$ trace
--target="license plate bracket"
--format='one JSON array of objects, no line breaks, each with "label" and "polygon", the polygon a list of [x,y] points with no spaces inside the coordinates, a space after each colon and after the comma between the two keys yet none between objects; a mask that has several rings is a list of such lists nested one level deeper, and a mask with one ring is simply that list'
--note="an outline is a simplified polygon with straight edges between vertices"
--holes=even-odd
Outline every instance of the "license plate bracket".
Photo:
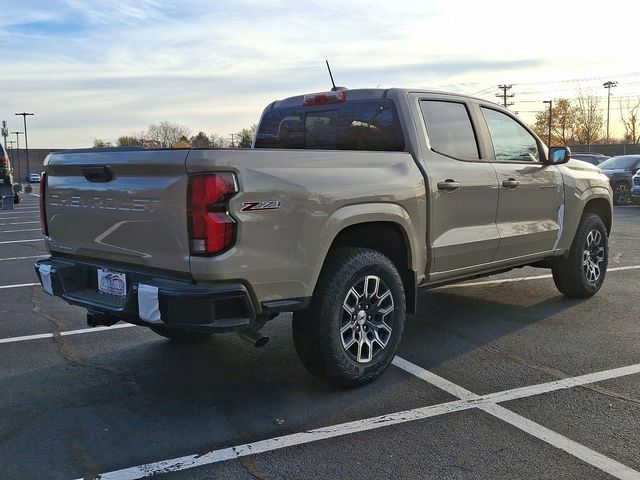
[{"label": "license plate bracket", "polygon": [[122,272],[119,272],[107,269],[99,268],[97,270],[97,282],[98,292],[118,297],[125,297],[127,293],[126,273]]}]

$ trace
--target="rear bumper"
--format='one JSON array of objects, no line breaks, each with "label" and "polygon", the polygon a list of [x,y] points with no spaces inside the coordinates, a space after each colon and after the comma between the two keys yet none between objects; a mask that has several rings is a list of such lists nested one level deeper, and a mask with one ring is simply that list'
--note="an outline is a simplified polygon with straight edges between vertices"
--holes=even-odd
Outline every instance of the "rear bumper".
[{"label": "rear bumper", "polygon": [[[158,276],[117,266],[112,269],[126,274],[127,290],[126,296],[122,297],[104,294],[97,291],[97,270],[105,265],[58,259],[39,260],[35,265],[36,272],[45,292],[62,299],[68,303],[85,308],[94,315],[103,315],[114,321],[120,320],[139,325],[147,326],[162,324],[186,330],[215,333],[221,333],[246,329],[254,322],[256,313],[246,287],[238,283],[229,283],[210,285],[198,285],[185,280]],[[144,290],[148,295],[139,295],[139,290]]]}]

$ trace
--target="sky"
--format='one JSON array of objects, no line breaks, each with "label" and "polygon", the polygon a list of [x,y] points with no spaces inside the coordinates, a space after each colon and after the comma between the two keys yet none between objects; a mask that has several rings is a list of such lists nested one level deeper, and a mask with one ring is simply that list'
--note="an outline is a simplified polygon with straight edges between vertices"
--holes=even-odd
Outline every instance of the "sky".
[{"label": "sky", "polygon": [[611,135],[621,135],[619,102],[640,97],[640,61],[636,23],[640,15],[640,2],[613,0],[605,3],[585,0],[496,1],[362,1],[322,2],[318,1],[196,0],[173,1],[145,0],[0,0],[0,120],[7,120],[11,131],[22,130],[22,117],[13,116],[15,112],[34,112],[27,124],[30,148],[66,148],[91,146],[96,138],[109,141],[145,130],[149,124],[167,120],[187,126],[195,133],[227,135],[257,122],[264,107],[273,100],[299,94],[327,90],[331,87],[324,60],[329,59],[337,84],[351,88],[374,87],[424,88],[466,93],[497,101],[498,84],[512,85],[513,107],[525,121],[532,122],[535,112],[547,108],[541,101],[561,97],[575,97],[578,88],[602,97],[601,105],[606,115],[606,80],[619,82],[611,91]]}]

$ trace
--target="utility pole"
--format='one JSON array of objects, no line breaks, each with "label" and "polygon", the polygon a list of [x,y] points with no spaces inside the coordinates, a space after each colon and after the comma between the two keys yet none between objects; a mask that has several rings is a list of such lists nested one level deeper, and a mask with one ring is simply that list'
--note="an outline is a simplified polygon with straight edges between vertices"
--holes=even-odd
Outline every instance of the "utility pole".
[{"label": "utility pole", "polygon": [[607,143],[609,142],[609,138],[610,114],[610,101],[611,89],[612,87],[616,87],[618,82],[616,81],[608,81],[603,84],[603,87],[607,89],[608,91],[607,112]]},{"label": "utility pole", "polygon": [[16,160],[18,171],[18,177],[20,184],[21,182],[20,164],[19,149],[19,135],[25,133],[23,132],[16,131],[14,132],[10,132],[11,134],[15,134],[16,136],[16,156],[17,156]]},{"label": "utility pole", "polygon": [[231,133],[232,134],[229,134],[231,138],[231,148],[235,148],[234,138],[235,134]]},{"label": "utility pole", "polygon": [[30,172],[29,161],[29,153],[28,144],[27,129],[26,116],[31,116],[35,115],[32,113],[23,112],[19,113],[15,113],[16,116],[23,116],[24,126],[25,144],[26,154],[27,174],[28,176]]},{"label": "utility pole", "polygon": [[4,139],[4,147],[6,151],[7,145],[7,137],[9,133],[8,130],[7,126],[7,122],[3,120],[2,123],[1,130],[1,134]]},{"label": "utility pole", "polygon": [[515,104],[513,102],[507,103],[507,99],[509,98],[513,98],[514,94],[507,95],[507,91],[511,89],[514,85],[498,85],[498,88],[502,90],[502,93],[498,94],[496,94],[496,97],[502,97],[503,101],[503,105],[506,109],[509,105],[510,106]]},{"label": "utility pole", "polygon": [[548,103],[549,105],[548,128],[548,142],[547,146],[551,148],[552,134],[552,100],[548,100],[541,103]]}]

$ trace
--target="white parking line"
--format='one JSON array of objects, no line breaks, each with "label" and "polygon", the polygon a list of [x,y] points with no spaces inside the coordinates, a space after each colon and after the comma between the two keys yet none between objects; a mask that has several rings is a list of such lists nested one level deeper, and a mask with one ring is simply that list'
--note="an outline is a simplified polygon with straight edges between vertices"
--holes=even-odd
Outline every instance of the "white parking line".
[{"label": "white parking line", "polygon": [[[424,380],[457,396],[463,396],[468,398],[444,403],[316,429],[222,449],[132,467],[106,473],[98,476],[99,480],[132,480],[167,472],[180,471],[256,454],[351,434],[443,415],[473,408],[479,408],[504,421],[591,464],[621,479],[639,479],[640,474],[634,470],[512,412],[496,404],[495,400],[499,397],[505,399],[523,398],[537,394],[570,387],[570,378],[536,386],[526,393],[524,389],[516,389],[483,396],[479,396],[403,359],[396,357],[393,364]],[[591,378],[598,381],[616,378],[640,372],[640,364],[606,371],[575,378],[585,382]],[[516,397],[510,392],[518,392]]]},{"label": "white parking line", "polygon": [[8,289],[26,287],[30,287],[38,285],[40,285],[40,283],[27,283],[23,284],[19,284],[11,285],[0,286],[0,290],[4,289]]},{"label": "white parking line", "polygon": [[44,237],[39,239],[20,240],[4,241],[0,241],[0,244],[6,244],[21,243],[36,242],[40,241],[44,241]]},{"label": "white parking line", "polygon": [[[482,397],[401,358],[395,357],[393,364],[431,384],[461,399],[468,401],[478,401],[477,408],[537,438],[550,445],[560,449],[601,470],[617,478],[627,480],[640,479],[640,473],[602,454],[507,409],[494,402],[481,401]],[[610,370],[609,373],[627,375],[640,372],[640,365],[636,365],[623,369]],[[538,395],[538,390],[534,387],[528,387],[528,390],[518,389],[520,394],[527,392],[528,396]],[[569,379],[565,379],[565,383],[553,382],[554,389],[564,388]],[[551,385],[547,384],[539,392],[550,391]],[[500,392],[504,399],[509,398],[508,392]],[[617,377],[608,377],[604,374],[604,379]],[[494,399],[500,398],[494,394]]]},{"label": "white parking line", "polygon": [[[27,217],[32,215],[26,215],[28,216],[17,217],[8,217],[0,218],[0,220],[4,221],[9,220],[23,220]],[[38,216],[39,218],[39,213],[34,213],[33,216]],[[11,212],[12,214],[16,212]]]},{"label": "white parking line", "polygon": [[31,221],[27,222],[16,222],[4,223],[0,223],[0,226],[15,225],[29,224],[33,224],[40,223],[40,221]]},{"label": "white parking line", "polygon": [[[108,327],[104,326],[60,332],[60,336],[67,336],[99,332],[110,330],[114,330],[133,327],[137,325],[127,324],[118,324]],[[52,333],[46,333],[42,334],[38,334],[0,339],[0,344],[11,343],[15,343],[25,341],[39,339],[52,338],[56,335]],[[33,285],[39,285],[38,283]]]},{"label": "white parking line", "polygon": [[[340,436],[428,418],[468,409],[477,408],[553,446],[562,450],[619,479],[640,479],[640,473],[612,459],[505,408],[498,403],[535,396],[541,394],[640,373],[640,364],[632,365],[554,381],[483,395],[478,395],[404,359],[397,357],[392,361],[395,366],[459,398],[459,400],[380,416],[265,440],[212,451],[204,454],[196,454],[128,468],[99,475],[98,479],[123,480],[136,479],[162,472],[179,471],[255,454]],[[119,324],[111,327],[97,327],[61,332],[60,337],[134,327],[130,324]],[[55,337],[53,333],[46,333],[0,339],[0,344]]]},{"label": "white parking line", "polygon": [[[552,274],[543,274],[534,276],[511,278],[492,280],[474,282],[454,284],[438,287],[438,289],[453,288],[460,288],[496,284],[509,283],[526,281],[552,278]],[[640,265],[631,265],[633,266],[628,266],[607,268],[607,272],[612,272],[630,270],[640,269]]]},{"label": "white parking line", "polygon": [[[16,257],[12,257],[0,258],[0,261],[12,261],[17,260],[32,259],[41,258],[45,258],[49,255],[44,254],[42,255],[26,256]],[[11,286],[6,286],[9,287],[13,287]]]},{"label": "white parking line", "polygon": [[8,230],[4,231],[0,230],[0,234],[5,233],[15,233],[20,232],[37,231],[41,231],[40,227],[35,229],[24,229],[12,230]]}]

